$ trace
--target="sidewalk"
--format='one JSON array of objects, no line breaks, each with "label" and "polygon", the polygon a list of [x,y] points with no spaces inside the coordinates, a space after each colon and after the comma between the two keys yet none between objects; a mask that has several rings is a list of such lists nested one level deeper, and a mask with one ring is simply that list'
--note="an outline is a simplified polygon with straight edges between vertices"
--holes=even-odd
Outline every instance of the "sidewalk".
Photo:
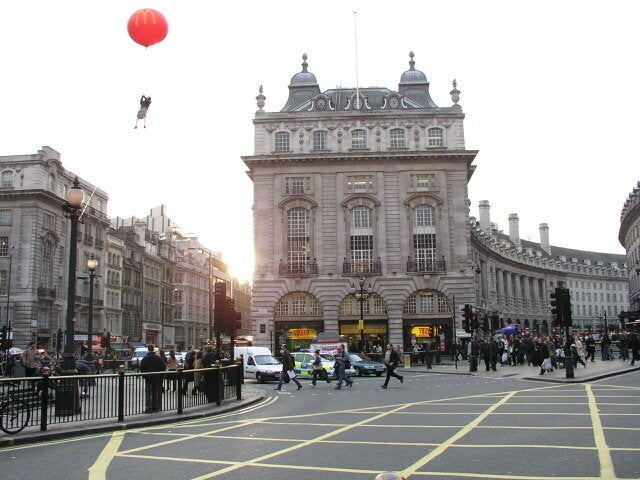
[{"label": "sidewalk", "polygon": [[576,383],[587,382],[635,371],[640,370],[640,362],[636,362],[636,366],[631,366],[629,361],[625,362],[619,359],[607,361],[598,360],[586,362],[586,368],[580,364],[574,369],[574,378],[566,378],[566,371],[562,368],[540,375],[540,367],[523,365],[513,366],[507,365],[501,366],[497,364],[497,371],[485,371],[484,362],[480,363],[476,372],[469,372],[469,361],[459,360],[456,367],[449,358],[446,362],[432,365],[432,369],[427,369],[426,365],[419,364],[409,367],[401,367],[397,370],[404,372],[464,375],[501,378],[514,377],[525,380],[559,383]]},{"label": "sidewalk", "polygon": [[0,448],[12,445],[31,443],[70,436],[89,435],[118,430],[129,429],[189,420],[220,414],[236,410],[260,401],[265,395],[265,389],[245,383],[242,387],[242,400],[227,401],[220,406],[212,404],[191,408],[179,415],[174,411],[160,412],[152,414],[137,415],[126,418],[124,422],[118,422],[115,418],[69,422],[48,425],[47,430],[43,432],[36,426],[29,426],[17,434],[9,435],[0,430]]}]

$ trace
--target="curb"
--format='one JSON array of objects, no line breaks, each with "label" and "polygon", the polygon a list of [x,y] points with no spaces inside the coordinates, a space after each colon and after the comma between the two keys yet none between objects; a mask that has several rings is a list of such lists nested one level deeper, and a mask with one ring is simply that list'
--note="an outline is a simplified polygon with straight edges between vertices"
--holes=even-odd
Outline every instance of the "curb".
[{"label": "curb", "polygon": [[[73,422],[57,425],[65,425],[65,429],[58,431],[41,431],[29,432],[24,436],[11,437],[7,434],[6,438],[0,439],[0,448],[11,446],[35,443],[68,437],[75,437],[103,433],[112,431],[125,430],[191,420],[213,416],[234,411],[258,402],[267,395],[263,388],[261,392],[256,391],[245,399],[217,407],[212,411],[196,411],[180,415],[168,414],[160,418],[146,419],[135,419],[121,423],[115,422],[105,425],[79,426]],[[17,435],[25,434],[24,430]]]},{"label": "curb", "polygon": [[592,375],[588,377],[568,379],[566,378],[550,378],[552,377],[543,378],[543,376],[535,377],[524,377],[521,379],[526,380],[553,383],[563,383],[567,384],[584,383],[599,380],[605,378],[616,376],[640,370],[640,367],[634,367],[621,370],[610,371]]}]

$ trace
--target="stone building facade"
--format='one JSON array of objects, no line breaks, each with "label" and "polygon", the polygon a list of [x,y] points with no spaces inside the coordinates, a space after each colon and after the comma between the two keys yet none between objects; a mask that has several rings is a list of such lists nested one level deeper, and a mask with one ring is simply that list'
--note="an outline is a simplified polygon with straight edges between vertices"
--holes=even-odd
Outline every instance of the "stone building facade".
[{"label": "stone building facade", "polygon": [[376,342],[398,343],[406,350],[416,343],[435,342],[446,348],[461,325],[461,306],[469,303],[480,316],[488,316],[488,332],[513,321],[536,335],[551,333],[550,292],[563,281],[572,292],[577,329],[599,327],[605,317],[614,318],[625,306],[627,280],[625,257],[549,246],[548,226],[542,224],[539,244],[519,239],[517,214],[509,217],[509,236],[491,226],[488,200],[480,203],[480,220],[470,217],[467,185],[473,174],[476,151],[466,148],[464,137],[464,117],[454,79],[450,106],[438,107],[431,98],[426,74],[416,69],[412,53],[408,70],[402,73],[397,90],[361,87],[321,90],[303,55],[302,71],[291,77],[288,100],[280,112],[265,112],[266,98],[260,86],[255,117],[254,155],[243,157],[254,186],[254,240],[256,261],[252,295],[252,327],[257,344],[275,347],[285,341],[293,348],[307,346],[314,335],[325,330],[351,339],[357,349]]},{"label": "stone building facade", "polygon": [[571,293],[573,325],[574,330],[586,332],[619,329],[618,315],[628,307],[628,279],[625,256],[621,255],[584,251],[550,245],[550,227],[544,223],[539,225],[540,241],[534,242],[520,238],[518,214],[509,215],[509,233],[504,233],[491,221],[489,201],[484,200],[479,203],[479,221],[472,217],[470,221],[472,245],[472,256],[476,274],[476,290],[475,307],[481,317],[487,314],[490,330],[494,331],[506,324],[517,324],[534,334],[547,335],[553,333],[550,311],[550,294],[562,283]]},{"label": "stone building facade", "polygon": [[[66,299],[68,280],[68,262],[70,223],[65,217],[62,206],[76,175],[64,169],[60,161],[60,153],[45,145],[36,154],[0,156],[0,287],[4,287],[0,296],[2,324],[12,327],[14,345],[23,346],[33,340],[53,350],[57,348],[57,331],[65,329]],[[103,275],[106,233],[109,225],[106,213],[108,198],[105,192],[80,177],[79,182],[85,196],[81,219],[78,228],[78,258],[76,276],[87,276],[87,261],[93,254],[98,260],[98,275]],[[84,280],[76,279],[76,315],[75,342],[79,345],[87,335],[88,295]],[[94,316],[98,325],[103,314],[103,289],[99,284],[95,291]],[[96,335],[102,333],[93,329]]]},{"label": "stone building facade", "polygon": [[640,322],[640,181],[633,190],[625,202],[621,214],[619,236],[619,240],[622,246],[625,247],[627,254],[627,261],[629,268],[629,311],[622,316],[624,322],[634,322],[637,326]]},{"label": "stone building facade", "polygon": [[[454,303],[473,303],[475,278],[470,266],[471,251],[467,183],[475,168],[472,164],[477,152],[465,148],[463,123],[464,117],[455,83],[451,92],[452,105],[438,108],[431,98],[426,74],[416,69],[412,53],[408,70],[402,73],[397,90],[382,88],[352,88],[321,91],[314,74],[309,72],[305,54],[301,71],[291,79],[287,104],[278,112],[264,112],[265,97],[261,88],[255,119],[254,155],[243,157],[254,185],[254,232],[256,261],[252,295],[252,325],[257,344],[272,345],[286,340],[293,348],[307,345],[312,337],[322,331],[339,333],[359,344],[388,341],[408,348],[413,340],[450,339],[453,333]],[[361,277],[368,294],[359,295]]]}]

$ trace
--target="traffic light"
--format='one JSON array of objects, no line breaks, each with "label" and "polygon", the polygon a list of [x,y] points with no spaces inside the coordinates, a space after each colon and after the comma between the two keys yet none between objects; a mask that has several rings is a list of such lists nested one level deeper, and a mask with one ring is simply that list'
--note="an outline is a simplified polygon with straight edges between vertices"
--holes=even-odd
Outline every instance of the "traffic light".
[{"label": "traffic light", "polygon": [[562,299],[561,303],[562,311],[562,322],[563,326],[572,326],[572,310],[570,292],[568,288],[562,288]]},{"label": "traffic light", "polygon": [[558,327],[563,325],[563,295],[561,287],[557,287],[554,291],[550,293],[551,303],[551,313],[553,317],[553,321],[552,323],[554,327]]},{"label": "traffic light", "polygon": [[479,328],[479,324],[478,317],[477,313],[473,312],[471,316],[471,322],[470,320],[471,329],[474,330],[478,330]]},{"label": "traffic light", "polygon": [[490,328],[488,314],[486,314],[483,316],[482,323],[482,327],[481,327],[483,332],[489,332]]},{"label": "traffic light", "polygon": [[2,326],[1,330],[0,341],[0,349],[3,350],[7,350],[8,348],[6,344],[7,340],[7,328],[6,326]]},{"label": "traffic light", "polygon": [[242,328],[242,322],[241,320],[242,316],[241,312],[235,311],[234,312],[234,318],[233,323],[234,331],[236,332]]},{"label": "traffic light", "polygon": [[101,341],[101,346],[106,349],[109,349],[110,347],[110,336],[111,338],[110,332],[107,332],[106,334],[102,336]]},{"label": "traffic light", "polygon": [[226,332],[226,323],[225,321],[226,317],[225,313],[226,301],[226,284],[222,282],[215,283],[214,297],[214,310],[215,330],[218,332]]},{"label": "traffic light", "polygon": [[64,344],[64,335],[62,329],[59,328],[57,331],[57,352],[62,351]]},{"label": "traffic light", "polygon": [[471,328],[470,323],[472,315],[472,309],[471,305],[467,304],[465,304],[462,310],[463,314],[462,326],[465,331],[465,332],[469,333],[471,332]]}]

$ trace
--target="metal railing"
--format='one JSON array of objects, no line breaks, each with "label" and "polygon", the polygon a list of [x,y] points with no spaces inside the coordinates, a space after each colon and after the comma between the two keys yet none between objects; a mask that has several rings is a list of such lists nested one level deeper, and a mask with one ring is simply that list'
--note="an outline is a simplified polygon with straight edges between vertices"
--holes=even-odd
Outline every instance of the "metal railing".
[{"label": "metal railing", "polygon": [[345,260],[343,263],[343,267],[342,269],[343,275],[365,275],[382,274],[381,260],[373,261],[364,261],[349,262]]},{"label": "metal railing", "polygon": [[407,273],[440,273],[446,271],[446,267],[445,260],[408,260],[407,263]]},{"label": "metal railing", "polygon": [[315,261],[301,262],[288,262],[280,261],[279,268],[279,275],[284,276],[301,277],[311,275],[318,275],[318,263],[314,260]]},{"label": "metal railing", "polygon": [[42,376],[34,377],[0,379],[0,406],[15,399],[26,402],[30,410],[27,427],[39,426],[41,431],[46,431],[48,425],[91,420],[112,419],[117,422],[122,422],[128,417],[150,413],[174,411],[180,415],[186,409],[214,403],[221,405],[223,401],[241,400],[243,373],[242,364],[234,363],[228,366],[217,365],[211,368],[192,370],[183,370],[148,373],[125,373],[124,366],[119,367],[119,372],[115,374],[89,375],[51,375],[46,368]]}]

